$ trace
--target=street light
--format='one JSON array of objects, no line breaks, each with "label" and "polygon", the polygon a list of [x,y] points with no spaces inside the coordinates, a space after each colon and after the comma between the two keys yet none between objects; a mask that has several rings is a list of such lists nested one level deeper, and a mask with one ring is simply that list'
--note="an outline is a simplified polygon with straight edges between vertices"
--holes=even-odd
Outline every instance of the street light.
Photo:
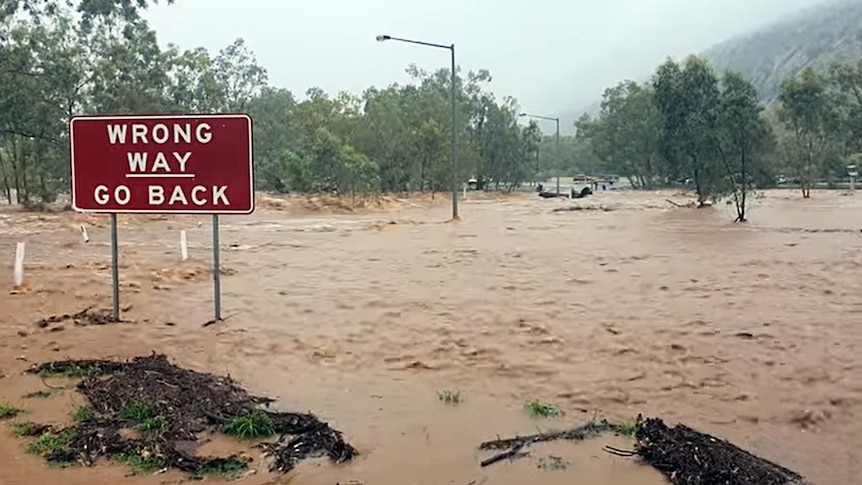
[{"label": "street light", "polygon": [[[551,121],[556,121],[556,148],[558,162],[560,157],[560,118],[556,117],[550,117],[525,113],[520,113],[519,117],[527,117]],[[559,194],[560,192],[560,179],[559,174],[556,178],[556,193]]]},{"label": "street light", "polygon": [[378,35],[375,39],[379,42],[391,40],[395,41],[421,45],[431,47],[446,49],[451,52],[451,84],[450,88],[451,102],[451,115],[452,127],[451,142],[452,146],[451,150],[452,164],[452,216],[453,220],[459,220],[458,199],[458,161],[456,111],[456,78],[455,47],[454,43],[450,45],[437,44],[394,37],[387,35]]}]

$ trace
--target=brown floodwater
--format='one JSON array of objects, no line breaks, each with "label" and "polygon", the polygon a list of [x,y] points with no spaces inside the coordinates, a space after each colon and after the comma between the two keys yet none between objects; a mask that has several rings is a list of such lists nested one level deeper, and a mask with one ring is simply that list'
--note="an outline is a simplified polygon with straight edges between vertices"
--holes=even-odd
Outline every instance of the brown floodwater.
[{"label": "brown floodwater", "polygon": [[[180,365],[234,377],[255,393],[277,397],[281,409],[314,412],[344,434],[362,455],[353,462],[335,467],[316,459],[280,479],[260,469],[244,483],[404,485],[419,484],[491,485],[538,484],[649,485],[666,483],[652,468],[601,451],[603,444],[630,449],[627,438],[607,437],[583,444],[556,443],[534,448],[530,457],[480,469],[477,445],[486,439],[579,425],[594,416],[628,420],[640,413],[686,424],[726,439],[802,474],[818,485],[861,483],[856,466],[862,455],[862,324],[862,220],[862,197],[822,191],[803,201],[795,191],[773,191],[755,201],[748,224],[734,224],[731,205],[699,210],[675,208],[664,200],[686,201],[674,193],[603,192],[582,201],[540,199],[534,195],[492,199],[467,197],[459,224],[445,223],[449,209],[445,200],[415,202],[357,214],[334,214],[264,199],[255,215],[221,218],[224,323],[202,327],[212,316],[209,219],[202,217],[120,217],[121,303],[131,324],[41,331],[32,324],[41,317],[110,304],[110,250],[106,218],[70,214],[46,215],[0,211],[0,279],[0,366],[0,399],[28,409],[31,419],[62,422],[83,398],[70,391],[45,401],[23,400],[20,395],[41,388],[41,380],[17,375],[31,363],[60,358],[124,357],[162,351]],[[180,474],[125,478],[126,470],[109,464],[92,469],[53,470],[23,452],[23,442],[0,429],[0,484],[45,484],[178,483]],[[11,295],[11,262],[17,241],[26,241],[28,293]],[[532,399],[555,404],[567,413],[563,418],[539,419],[527,416],[523,405]],[[466,401],[449,407],[436,398],[441,389],[461,390]],[[564,470],[546,470],[537,465],[553,454],[569,463]],[[179,230],[188,231],[191,259],[180,262]],[[211,452],[231,452],[232,443],[209,443]],[[605,210],[553,211],[573,205]],[[91,241],[85,244],[78,229],[85,222]]]}]

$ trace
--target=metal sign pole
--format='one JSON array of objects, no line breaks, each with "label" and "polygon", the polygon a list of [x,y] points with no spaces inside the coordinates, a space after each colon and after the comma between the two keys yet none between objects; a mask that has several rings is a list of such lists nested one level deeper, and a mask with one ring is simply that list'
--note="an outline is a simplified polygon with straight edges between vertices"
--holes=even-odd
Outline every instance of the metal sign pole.
[{"label": "metal sign pole", "polygon": [[214,293],[214,314],[216,322],[221,320],[221,306],[220,283],[220,253],[219,230],[219,215],[213,215],[212,222],[212,226],[213,232],[212,236],[213,244],[213,271]]},{"label": "metal sign pole", "polygon": [[118,264],[118,256],[117,213],[110,213],[110,219],[112,266],[113,294],[113,311],[112,315],[114,321],[120,321],[119,300],[119,287]]}]

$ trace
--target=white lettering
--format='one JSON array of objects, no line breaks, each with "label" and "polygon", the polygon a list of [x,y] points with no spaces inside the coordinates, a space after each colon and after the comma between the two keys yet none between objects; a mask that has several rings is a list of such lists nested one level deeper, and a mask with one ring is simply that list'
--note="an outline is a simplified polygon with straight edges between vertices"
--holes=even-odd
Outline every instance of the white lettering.
[{"label": "white lettering", "polygon": [[181,136],[185,143],[191,143],[191,125],[187,123],[184,125],[174,124],[174,143],[179,145]]},{"label": "white lettering", "polygon": [[186,164],[190,158],[191,152],[185,152],[183,155],[177,152],[173,152],[173,154],[180,166],[180,172],[186,172]]},{"label": "white lettering", "polygon": [[183,205],[188,205],[188,201],[183,192],[181,186],[175,186],[170,199],[168,203],[172,205],[180,201]]},{"label": "white lettering", "polygon": [[165,200],[164,191],[164,187],[151,185],[148,187],[149,201],[149,205],[159,205],[163,204]]},{"label": "white lettering", "polygon": [[[170,136],[169,130],[167,126],[163,124],[156,124],[153,128],[151,133],[153,141],[157,144],[163,144],[167,142]],[[161,131],[161,135],[159,134]]]},{"label": "white lettering", "polygon": [[211,142],[213,138],[212,127],[208,122],[198,123],[194,128],[194,135],[191,123],[158,123],[150,127],[141,123],[131,123],[131,137],[127,139],[129,124],[107,124],[108,137],[111,144],[147,144],[151,142],[158,145],[163,145],[172,142],[177,145],[182,143],[189,144],[195,143],[204,144]]},{"label": "white lettering", "polygon": [[[210,186],[196,185],[190,188],[187,193],[181,185],[175,185],[169,188],[159,185],[150,185],[148,188],[148,195],[149,205],[154,206],[165,205],[163,204],[187,206],[190,205],[189,199],[191,199],[191,203],[197,206],[204,206],[210,203],[213,205],[229,205],[229,201],[225,195],[227,186]],[[212,193],[211,201],[207,196],[208,191]],[[170,197],[166,197],[166,192],[170,192]],[[107,191],[107,187],[103,190]]]},{"label": "white lettering", "polygon": [[96,203],[100,205],[104,205],[108,203],[110,199],[108,193],[108,189],[105,185],[100,185],[95,188],[94,193],[94,198]]},{"label": "white lettering", "polygon": [[[197,126],[196,131],[196,135],[197,141],[203,144],[209,143],[212,139],[211,126],[206,123],[202,123]],[[205,132],[202,130],[206,130]]]},{"label": "white lettering", "polygon": [[166,172],[172,172],[168,164],[164,153],[160,152],[156,154],[151,170],[151,172],[155,172],[160,169]]},{"label": "white lettering", "polygon": [[[127,186],[119,185],[113,191],[113,200],[120,205],[126,205],[130,201],[131,195],[131,191]],[[97,204],[104,205],[110,203],[111,199],[108,187],[104,185],[98,185],[94,191],[94,199]]]},{"label": "white lettering", "polygon": [[142,140],[143,143],[148,143],[147,138],[147,126],[142,124],[132,124],[132,144],[139,143],[138,140]]},{"label": "white lettering", "polygon": [[110,125],[110,123],[107,127],[109,139],[111,144],[125,144],[127,129],[127,125]]},{"label": "white lettering", "polygon": [[129,202],[131,197],[131,193],[129,188],[123,185],[120,185],[115,188],[114,193],[114,198],[116,202],[120,205],[125,205]]},{"label": "white lettering", "polygon": [[142,172],[146,170],[146,165],[148,154],[146,153],[127,153],[127,157],[129,165],[130,172]]},{"label": "white lettering", "polygon": [[203,186],[195,186],[191,192],[191,198],[194,203],[199,206],[205,205],[207,203],[207,199],[198,199],[197,194],[199,192],[206,192],[206,188]]},{"label": "white lettering", "polygon": [[216,205],[219,203],[219,199],[223,199],[223,205],[230,205],[228,200],[224,193],[226,190],[227,186],[218,186],[220,187],[213,186],[213,204]]}]

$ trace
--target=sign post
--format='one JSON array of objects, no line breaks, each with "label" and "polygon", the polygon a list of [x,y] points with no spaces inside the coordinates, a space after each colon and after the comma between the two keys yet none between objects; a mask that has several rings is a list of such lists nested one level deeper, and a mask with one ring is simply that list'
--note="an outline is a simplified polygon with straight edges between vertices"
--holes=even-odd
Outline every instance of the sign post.
[{"label": "sign post", "polygon": [[113,283],[113,318],[119,320],[119,292],[117,214],[211,214],[213,218],[213,271],[215,320],[221,320],[219,229],[219,214],[251,214],[254,210],[252,120],[247,114],[200,114],[196,115],[155,115],[79,116],[70,120],[71,171],[72,177],[72,206],[77,212],[110,213],[111,221],[112,275]]},{"label": "sign post", "polygon": [[221,285],[220,280],[220,251],[219,228],[219,217],[217,213],[212,216],[212,227],[213,233],[212,237],[213,243],[213,272],[214,294],[214,317],[216,321],[221,321],[221,293],[220,289]]},{"label": "sign post", "polygon": [[118,239],[117,234],[118,230],[117,217],[117,213],[110,213],[110,220],[111,245],[112,265],[112,286],[113,290],[112,295],[113,305],[112,316],[114,321],[120,321],[119,302],[119,286],[118,263]]}]

